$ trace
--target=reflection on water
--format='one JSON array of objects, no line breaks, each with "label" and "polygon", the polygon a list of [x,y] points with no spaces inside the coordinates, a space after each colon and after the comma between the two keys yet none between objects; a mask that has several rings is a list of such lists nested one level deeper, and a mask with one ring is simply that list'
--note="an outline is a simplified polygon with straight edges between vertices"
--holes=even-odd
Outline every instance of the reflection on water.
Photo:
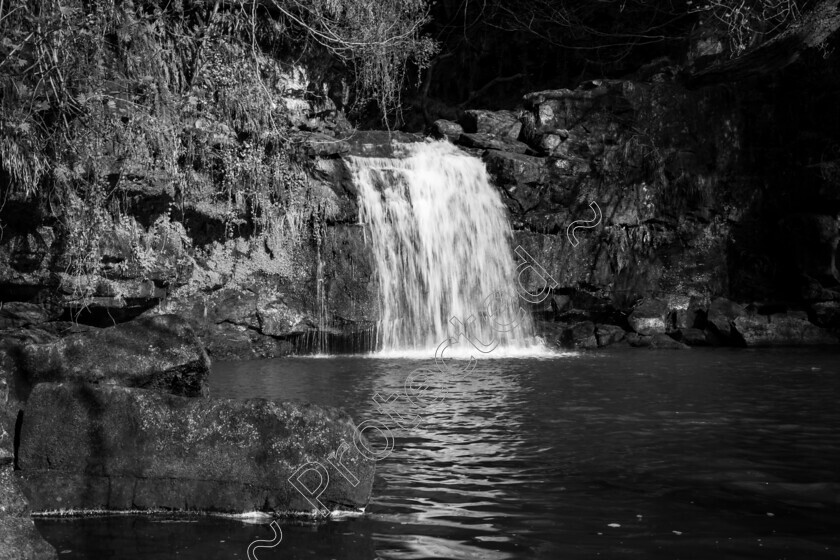
[{"label": "reflection on water", "polygon": [[[840,354],[836,351],[693,350],[682,352],[620,351],[539,359],[482,360],[465,379],[438,378],[429,382],[446,397],[422,410],[417,428],[395,431],[396,451],[378,466],[372,501],[363,517],[317,522],[281,519],[284,541],[274,549],[259,549],[259,560],[296,558],[387,559],[630,558],[835,558],[840,552],[840,376]],[[393,424],[372,405],[372,394],[401,392],[406,375],[426,361],[341,357],[333,359],[302,358],[215,365],[212,380],[214,396],[307,400],[348,409],[356,421],[379,419]],[[37,524],[65,558],[243,558],[251,540],[271,538],[270,527],[211,517],[184,519],[111,517],[76,520],[41,519]]]}]

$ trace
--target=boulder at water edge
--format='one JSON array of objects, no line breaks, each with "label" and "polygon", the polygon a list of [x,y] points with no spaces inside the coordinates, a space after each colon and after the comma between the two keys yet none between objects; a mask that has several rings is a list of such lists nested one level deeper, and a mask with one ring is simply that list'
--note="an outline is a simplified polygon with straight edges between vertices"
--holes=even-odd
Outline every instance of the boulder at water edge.
[{"label": "boulder at water edge", "polygon": [[31,517],[29,507],[24,497],[18,488],[14,478],[11,465],[0,465],[0,560],[45,560],[58,558],[56,552],[42,537],[37,530]]},{"label": "boulder at water edge", "polygon": [[14,399],[10,399],[9,390],[8,376],[5,371],[3,361],[4,355],[0,350],[0,465],[13,460],[13,438],[15,423],[17,418],[18,404]]},{"label": "boulder at water edge", "polygon": [[630,345],[634,347],[644,347],[652,349],[669,349],[673,350],[684,349],[689,349],[688,345],[678,341],[666,334],[656,334],[648,336],[635,333],[628,333],[627,338]]},{"label": "boulder at water edge", "polygon": [[[374,472],[373,461],[360,454],[353,442],[358,433],[350,417],[340,409],[260,399],[239,400],[187,398],[140,389],[112,386],[69,383],[41,383],[32,390],[23,420],[18,458],[23,488],[35,512],[76,509],[208,511],[231,512],[263,511],[280,513],[310,511],[314,508],[287,480],[302,465],[315,460],[328,469],[329,485],[319,499],[329,509],[354,509],[364,507],[369,498]],[[343,441],[348,444],[341,461],[361,482],[354,488],[325,458],[340,447]],[[319,487],[316,470],[302,479],[311,490]]]},{"label": "boulder at water edge", "polygon": [[721,340],[727,343],[734,343],[738,342],[736,333],[733,332],[732,327],[733,322],[738,318],[746,315],[746,311],[744,307],[725,298],[715,298],[711,303],[707,315],[707,322],[712,332],[719,336]]},{"label": "boulder at water edge", "polygon": [[733,330],[739,334],[747,346],[793,346],[838,344],[838,338],[827,331],[809,322],[805,313],[789,312],[769,315],[759,315],[755,314],[742,316],[735,319],[732,325]]},{"label": "boulder at water edge", "polygon": [[595,324],[591,321],[583,321],[574,324],[565,330],[562,335],[561,340],[566,344],[576,348],[593,349],[598,347],[598,344],[595,331]]},{"label": "boulder at water edge", "polygon": [[625,339],[626,335],[625,331],[620,327],[615,325],[601,324],[597,324],[595,330],[598,346],[603,347],[611,345],[622,341]]},{"label": "boulder at water edge", "polygon": [[207,396],[209,392],[207,381],[210,370],[210,361],[203,347],[187,322],[175,315],[160,315],[145,317],[112,327],[73,334],[56,341],[43,344],[30,344],[22,347],[18,361],[24,377],[31,384],[47,381],[79,381],[145,388],[186,396]]},{"label": "boulder at water edge", "polygon": [[666,301],[660,299],[648,298],[639,303],[629,316],[628,321],[633,330],[640,335],[647,336],[666,333],[668,326],[668,321],[669,309]]}]

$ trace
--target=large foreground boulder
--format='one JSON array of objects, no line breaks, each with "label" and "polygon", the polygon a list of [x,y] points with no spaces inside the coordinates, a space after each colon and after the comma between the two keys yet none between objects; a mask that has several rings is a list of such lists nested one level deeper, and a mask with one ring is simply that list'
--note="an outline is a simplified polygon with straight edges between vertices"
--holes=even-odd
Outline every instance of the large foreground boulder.
[{"label": "large foreground boulder", "polygon": [[[232,512],[265,511],[279,513],[312,511],[313,507],[289,482],[289,477],[308,462],[318,462],[328,470],[328,486],[319,499],[329,509],[363,508],[369,499],[374,471],[373,461],[359,453],[353,438],[360,437],[350,417],[342,410],[311,405],[263,400],[196,399],[125,387],[67,383],[43,383],[36,386],[29,398],[22,426],[18,457],[22,485],[34,512],[80,509],[206,511]],[[326,458],[347,443],[340,461],[360,482],[354,488]],[[315,490],[320,483],[318,471],[311,471],[302,479],[306,487]]]},{"label": "large foreground boulder", "polygon": [[174,315],[158,315],[141,318],[112,327],[73,334],[56,341],[43,344],[30,344],[22,347],[18,361],[24,376],[30,384],[53,381],[80,381],[151,389],[186,396],[207,396],[210,360],[188,322]]},{"label": "large foreground boulder", "polygon": [[58,558],[55,549],[45,541],[36,528],[30,516],[30,509],[24,497],[18,488],[14,478],[11,465],[0,465],[0,560],[46,560]]}]

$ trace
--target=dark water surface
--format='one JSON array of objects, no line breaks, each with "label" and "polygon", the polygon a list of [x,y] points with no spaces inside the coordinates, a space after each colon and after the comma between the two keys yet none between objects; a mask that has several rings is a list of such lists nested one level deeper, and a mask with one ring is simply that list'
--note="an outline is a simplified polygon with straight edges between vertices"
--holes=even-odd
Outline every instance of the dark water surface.
[{"label": "dark water surface", "polygon": [[[280,520],[284,540],[275,548],[257,550],[259,560],[302,558],[347,559],[488,559],[529,558],[562,559],[619,558],[661,559],[692,558],[840,558],[840,352],[833,350],[695,350],[687,351],[626,350],[542,359],[486,360],[465,380],[444,382],[447,398],[427,409],[418,428],[398,432],[395,451],[378,465],[372,500],[364,516],[322,521]],[[245,559],[247,546],[253,539],[272,539],[269,526],[215,517],[182,518],[115,516],[98,518],[37,520],[38,527],[64,558],[156,559]],[[213,396],[303,400],[346,408],[357,422],[371,418],[392,423],[373,406],[372,394],[400,391],[407,374],[422,363],[416,360],[337,357],[286,359],[215,365],[211,382]]]}]

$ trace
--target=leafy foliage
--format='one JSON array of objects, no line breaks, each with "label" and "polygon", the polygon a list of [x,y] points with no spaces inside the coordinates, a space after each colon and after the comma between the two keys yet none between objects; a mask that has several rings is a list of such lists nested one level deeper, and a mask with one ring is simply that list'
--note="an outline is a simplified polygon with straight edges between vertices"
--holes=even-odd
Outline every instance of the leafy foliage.
[{"label": "leafy foliage", "polygon": [[373,97],[385,116],[399,105],[399,92],[410,64],[423,65],[435,48],[419,34],[426,15],[426,0],[314,0],[24,0],[7,5],[0,0],[0,204],[10,196],[39,200],[63,225],[69,272],[87,276],[100,270],[99,248],[104,231],[112,230],[130,208],[133,193],[147,193],[170,201],[170,216],[181,220],[190,206],[224,221],[228,238],[243,228],[259,235],[295,235],[328,217],[330,206],[314,195],[289,130],[299,124],[307,82],[291,59],[328,57],[342,65],[352,84],[343,95],[361,104]]},{"label": "leafy foliage", "polygon": [[386,111],[400,108],[401,89],[405,84],[407,69],[412,62],[420,69],[425,68],[437,50],[437,45],[431,38],[421,35],[421,28],[428,23],[428,0],[286,0],[287,8],[276,0],[271,1],[292,22],[308,32],[308,37],[342,60],[351,64],[355,71],[358,101],[376,100],[380,108]]}]

